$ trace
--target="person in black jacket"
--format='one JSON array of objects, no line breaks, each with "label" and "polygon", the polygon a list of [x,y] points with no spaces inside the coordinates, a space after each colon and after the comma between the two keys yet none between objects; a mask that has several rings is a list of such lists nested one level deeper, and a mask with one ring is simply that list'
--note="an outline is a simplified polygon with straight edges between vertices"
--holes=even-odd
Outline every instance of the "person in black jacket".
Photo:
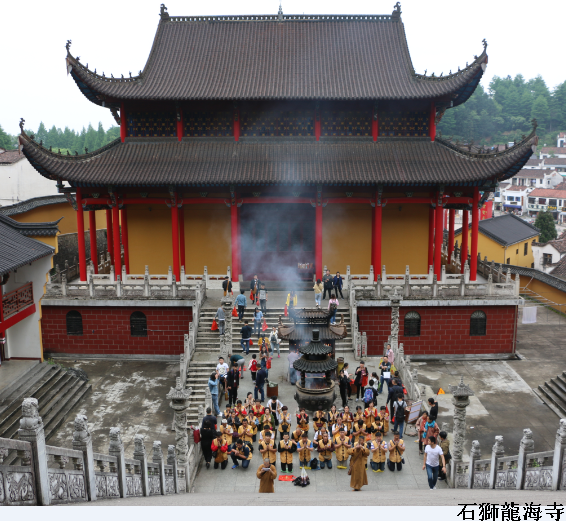
[{"label": "person in black jacket", "polygon": [[429,407],[430,405],[430,410],[428,414],[429,418],[429,421],[437,421],[438,411],[438,402],[435,401],[434,398],[429,398],[428,401]]},{"label": "person in black jacket", "polygon": [[403,388],[401,387],[396,379],[392,379],[392,385],[389,390],[387,401],[389,405],[391,420],[393,420],[394,410],[394,404],[397,400],[399,393],[403,398]]},{"label": "person in black jacket", "polygon": [[201,442],[201,448],[206,464],[206,469],[210,468],[210,464],[212,457],[212,450],[211,448],[212,442],[217,436],[216,432],[209,420],[205,421],[200,433],[201,437],[200,444]]},{"label": "person in black jacket", "polygon": [[229,395],[229,406],[236,405],[237,399],[237,393],[239,385],[239,374],[237,368],[233,365],[226,378],[226,387],[228,391]]},{"label": "person in black jacket", "polygon": [[333,283],[334,279],[332,275],[330,274],[330,270],[327,269],[325,274],[322,279],[323,284],[324,288],[323,295],[323,301],[326,297],[326,293],[328,292],[329,299],[332,293],[333,287]]},{"label": "person in black jacket", "polygon": [[216,430],[217,424],[217,420],[216,416],[212,415],[212,409],[208,406],[206,410],[206,414],[204,417],[201,426],[202,429],[204,426],[205,422],[209,422],[211,427]]},{"label": "person in black jacket", "polygon": [[225,298],[228,294],[232,294],[232,284],[231,280],[227,277],[226,276],[224,280],[222,283],[222,287],[224,291],[224,294]]},{"label": "person in black jacket", "polygon": [[343,403],[343,407],[346,407],[348,403],[348,398],[347,394],[350,386],[349,380],[344,374],[344,370],[342,369],[339,374],[339,386],[341,398]]},{"label": "person in black jacket", "polygon": [[261,395],[261,402],[263,402],[265,398],[264,390],[264,386],[268,375],[266,368],[261,367],[259,371],[257,372],[254,390],[254,399],[257,400],[258,398],[258,391]]},{"label": "person in black jacket", "polygon": [[344,298],[342,292],[343,284],[343,280],[339,272],[337,272],[335,277],[333,278],[333,282],[334,294],[336,295],[336,299],[338,297],[338,293],[340,293],[340,297],[343,299]]}]

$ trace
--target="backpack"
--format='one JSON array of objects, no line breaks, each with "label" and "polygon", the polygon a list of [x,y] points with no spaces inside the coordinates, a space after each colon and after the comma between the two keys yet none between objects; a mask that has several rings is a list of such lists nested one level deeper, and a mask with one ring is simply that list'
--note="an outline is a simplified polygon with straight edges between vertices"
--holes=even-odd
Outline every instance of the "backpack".
[{"label": "backpack", "polygon": [[251,443],[246,441],[245,443],[244,441],[244,445],[248,447],[250,451],[250,452],[252,455],[254,450],[252,445]]},{"label": "backpack", "polygon": [[373,401],[373,389],[371,388],[366,388],[364,395],[364,402],[369,403]]},{"label": "backpack", "polygon": [[[405,413],[405,407],[399,405],[399,402],[396,403],[398,404],[397,407],[396,414],[395,416],[398,421],[404,421]],[[401,403],[406,405],[405,402],[403,402]]]}]

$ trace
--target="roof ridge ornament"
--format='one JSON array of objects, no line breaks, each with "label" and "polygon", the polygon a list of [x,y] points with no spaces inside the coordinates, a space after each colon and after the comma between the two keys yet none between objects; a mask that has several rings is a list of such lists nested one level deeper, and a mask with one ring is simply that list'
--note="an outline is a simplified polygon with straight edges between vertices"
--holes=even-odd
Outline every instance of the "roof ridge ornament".
[{"label": "roof ridge ornament", "polygon": [[160,7],[160,16],[162,21],[169,21],[170,19],[170,17],[167,11],[167,7],[162,3]]},{"label": "roof ridge ornament", "polygon": [[398,0],[394,6],[394,10],[392,13],[392,19],[395,20],[399,20],[401,16],[402,13],[401,8],[401,4]]},{"label": "roof ridge ornament", "polygon": [[71,54],[70,53],[70,49],[72,42],[71,40],[67,40],[65,47],[67,51],[67,53]]},{"label": "roof ridge ornament", "polygon": [[279,6],[278,15],[278,19],[281,23],[283,20],[283,14],[281,2],[280,2]]}]

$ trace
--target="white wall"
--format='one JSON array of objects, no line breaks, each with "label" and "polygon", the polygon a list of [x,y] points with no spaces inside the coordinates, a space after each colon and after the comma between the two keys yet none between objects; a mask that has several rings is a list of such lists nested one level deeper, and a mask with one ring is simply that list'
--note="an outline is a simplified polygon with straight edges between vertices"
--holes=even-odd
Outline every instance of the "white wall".
[{"label": "white wall", "polygon": [[534,268],[540,271],[547,273],[554,269],[554,266],[547,265],[543,267],[543,254],[552,254],[552,263],[556,263],[561,259],[561,255],[551,244],[546,244],[541,246],[532,246],[533,255],[534,259]]},{"label": "white wall", "polygon": [[12,272],[9,280],[3,287],[3,293],[5,294],[18,288],[30,281],[33,283],[33,295],[36,306],[36,312],[8,329],[6,333],[6,341],[5,352],[7,357],[41,359],[40,328],[40,311],[39,300],[43,296],[47,273],[51,268],[52,260],[52,256],[48,256],[34,262],[30,265],[24,266],[18,269],[16,273]]},{"label": "white wall", "polygon": [[52,195],[58,195],[55,181],[49,180],[38,173],[31,165],[26,157],[13,164],[0,166],[0,186],[2,187],[0,193],[0,205],[11,205],[31,198]]}]

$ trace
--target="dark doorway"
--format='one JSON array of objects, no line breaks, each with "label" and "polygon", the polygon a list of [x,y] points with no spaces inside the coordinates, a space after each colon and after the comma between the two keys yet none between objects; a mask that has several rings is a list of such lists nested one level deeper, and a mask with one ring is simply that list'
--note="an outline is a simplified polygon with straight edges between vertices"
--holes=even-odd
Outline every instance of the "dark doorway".
[{"label": "dark doorway", "polygon": [[242,206],[240,210],[241,263],[244,280],[250,280],[256,273],[261,280],[271,281],[282,280],[292,281],[303,280],[311,280],[314,272],[315,248],[315,209],[309,204],[257,204],[249,203]]}]

